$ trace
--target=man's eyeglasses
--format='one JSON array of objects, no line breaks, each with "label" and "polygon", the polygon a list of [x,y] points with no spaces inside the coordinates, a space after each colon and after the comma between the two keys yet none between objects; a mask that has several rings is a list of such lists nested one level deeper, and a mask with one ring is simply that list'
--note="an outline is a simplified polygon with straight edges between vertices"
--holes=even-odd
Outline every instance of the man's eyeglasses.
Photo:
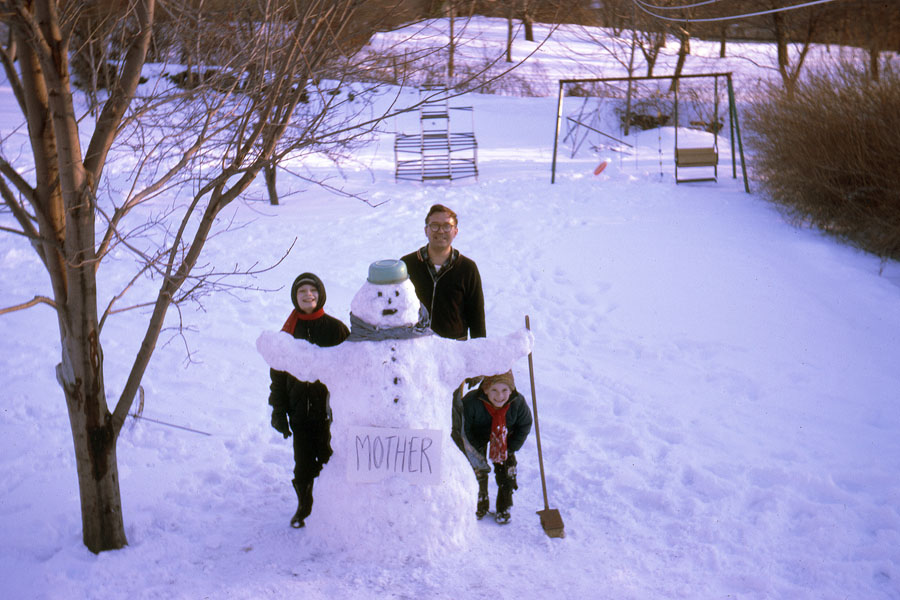
[{"label": "man's eyeglasses", "polygon": [[437,224],[439,223],[431,223],[427,225],[431,232],[435,232],[441,231],[445,233],[449,233],[456,226],[449,223]]}]

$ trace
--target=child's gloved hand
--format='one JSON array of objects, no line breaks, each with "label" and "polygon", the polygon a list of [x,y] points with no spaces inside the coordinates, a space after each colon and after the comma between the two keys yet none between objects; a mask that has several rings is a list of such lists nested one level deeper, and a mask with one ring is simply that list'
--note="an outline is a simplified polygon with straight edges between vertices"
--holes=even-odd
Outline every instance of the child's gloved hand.
[{"label": "child's gloved hand", "polygon": [[271,424],[274,429],[283,435],[286,440],[291,434],[288,422],[287,413],[284,411],[273,409],[271,420]]}]

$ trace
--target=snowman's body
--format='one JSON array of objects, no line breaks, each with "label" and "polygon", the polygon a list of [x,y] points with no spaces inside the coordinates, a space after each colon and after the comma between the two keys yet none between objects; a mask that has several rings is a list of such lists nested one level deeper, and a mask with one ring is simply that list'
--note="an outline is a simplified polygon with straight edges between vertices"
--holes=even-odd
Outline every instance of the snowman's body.
[{"label": "snowman's body", "polygon": [[[420,309],[413,286],[408,279],[400,283],[382,284],[366,283],[350,304],[355,328],[349,339],[337,347],[322,348],[280,332],[264,332],[257,341],[257,348],[272,368],[289,372],[302,381],[320,380],[329,388],[334,419],[332,427],[333,456],[316,482],[314,512],[306,524],[311,534],[318,530],[336,550],[347,551],[371,545],[358,543],[360,537],[380,536],[387,530],[392,535],[383,541],[385,556],[427,555],[464,544],[474,523],[475,484],[469,464],[450,439],[451,395],[465,378],[506,372],[517,359],[530,353],[532,338],[526,330],[501,338],[482,338],[463,342],[442,338],[415,327]],[[440,430],[440,483],[425,485],[396,475],[374,483],[356,483],[348,480],[348,460],[354,460],[354,432],[357,427],[394,428],[404,430]],[[369,341],[354,341],[359,323],[365,324],[371,337],[388,337]]]}]

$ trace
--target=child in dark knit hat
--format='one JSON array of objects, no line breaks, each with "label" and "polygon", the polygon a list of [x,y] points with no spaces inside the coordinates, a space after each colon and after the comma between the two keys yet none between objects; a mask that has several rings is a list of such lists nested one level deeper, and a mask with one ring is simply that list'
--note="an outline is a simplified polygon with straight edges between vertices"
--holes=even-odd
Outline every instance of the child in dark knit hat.
[{"label": "child in dark knit hat", "polygon": [[531,412],[523,396],[516,391],[513,375],[510,371],[502,374],[484,377],[479,387],[467,393],[463,400],[463,430],[467,440],[478,456],[471,457],[479,487],[476,512],[476,517],[481,520],[489,510],[488,477],[492,462],[498,490],[495,507],[495,520],[502,524],[509,523],[513,491],[517,489],[515,452],[519,450],[529,435],[532,424]]},{"label": "child in dark knit hat", "polygon": [[[288,373],[269,369],[271,381],[269,403],[272,407],[271,425],[286,438],[293,436],[294,462],[294,477],[292,484],[298,499],[298,507],[290,522],[293,528],[303,527],[312,510],[314,481],[332,454],[330,429],[332,420],[328,389],[323,383],[299,381]],[[350,334],[347,328],[340,320],[323,312],[326,296],[324,283],[313,273],[303,273],[294,280],[290,293],[294,308],[282,329],[296,338],[304,339],[317,346],[328,347],[340,344]]]}]

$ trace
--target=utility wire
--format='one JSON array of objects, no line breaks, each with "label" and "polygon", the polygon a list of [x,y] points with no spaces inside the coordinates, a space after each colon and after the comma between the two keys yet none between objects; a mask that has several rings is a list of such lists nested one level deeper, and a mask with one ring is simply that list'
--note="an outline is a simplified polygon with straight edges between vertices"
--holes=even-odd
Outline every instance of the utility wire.
[{"label": "utility wire", "polygon": [[650,4],[641,0],[636,1],[647,8],[659,10],[676,10],[693,8],[710,4],[716,4],[724,0],[706,0],[692,4],[677,6],[662,6]]},{"label": "utility wire", "polygon": [[655,13],[645,8],[643,0],[632,0],[635,5],[643,12],[654,17],[662,20],[682,23],[691,22],[695,23],[702,22],[711,22],[742,19],[757,16],[787,11],[837,1],[835,0],[815,0],[801,4],[756,12],[721,17],[709,18],[676,18],[666,17]]}]

